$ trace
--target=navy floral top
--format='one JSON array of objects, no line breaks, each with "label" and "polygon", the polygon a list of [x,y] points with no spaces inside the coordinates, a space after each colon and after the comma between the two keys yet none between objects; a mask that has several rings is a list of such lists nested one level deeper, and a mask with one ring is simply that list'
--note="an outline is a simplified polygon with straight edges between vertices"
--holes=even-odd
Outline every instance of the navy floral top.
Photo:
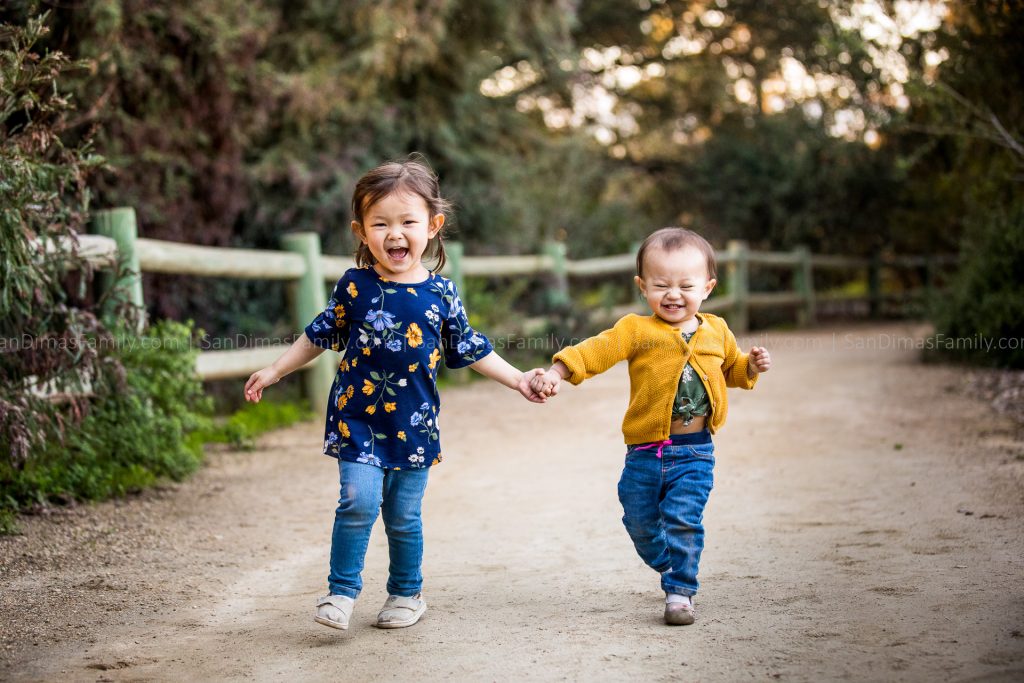
[{"label": "navy floral top", "polygon": [[409,284],[386,280],[373,267],[351,268],[340,278],[324,311],[305,328],[305,334],[316,346],[344,352],[329,398],[323,453],[334,457],[391,469],[428,467],[441,461],[438,418],[440,403],[436,380],[441,358],[449,368],[465,367],[485,357],[494,349],[486,337],[472,329],[453,281],[433,273],[423,282]]}]

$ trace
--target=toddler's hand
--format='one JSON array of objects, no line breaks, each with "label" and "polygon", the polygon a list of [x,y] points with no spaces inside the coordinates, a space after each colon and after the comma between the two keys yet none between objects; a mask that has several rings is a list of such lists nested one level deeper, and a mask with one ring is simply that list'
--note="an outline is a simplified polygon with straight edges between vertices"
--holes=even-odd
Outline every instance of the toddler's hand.
[{"label": "toddler's hand", "polygon": [[562,377],[558,373],[551,370],[545,372],[541,369],[533,378],[531,382],[531,389],[536,393],[542,396],[547,397],[557,395]]},{"label": "toddler's hand", "polygon": [[245,388],[245,397],[247,401],[260,402],[264,388],[278,382],[282,378],[271,365],[252,374],[246,383]]},{"label": "toddler's hand", "polygon": [[542,368],[536,368],[523,373],[520,377],[517,388],[520,393],[531,402],[542,403],[546,402],[547,396],[538,392],[533,389],[533,382],[545,372]]},{"label": "toddler's hand", "polygon": [[769,352],[765,347],[752,347],[749,353],[748,373],[751,377],[756,374],[766,372],[771,368],[771,360]]}]

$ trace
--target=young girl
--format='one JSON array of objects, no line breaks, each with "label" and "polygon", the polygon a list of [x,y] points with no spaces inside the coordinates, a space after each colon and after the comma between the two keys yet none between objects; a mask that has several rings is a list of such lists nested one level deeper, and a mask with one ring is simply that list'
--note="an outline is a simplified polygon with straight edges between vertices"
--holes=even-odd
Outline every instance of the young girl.
[{"label": "young girl", "polygon": [[728,409],[726,386],[752,389],[760,372],[770,369],[769,351],[758,346],[743,355],[723,318],[697,311],[716,285],[715,257],[711,245],[696,233],[682,228],[664,228],[651,234],[639,248],[635,281],[654,314],[648,317],[632,314],[620,319],[612,328],[555,354],[552,367],[543,375],[535,375],[530,386],[543,397],[555,394],[563,378],[575,385],[627,359],[632,392],[622,427],[628,449],[617,492],[624,511],[623,522],[641,558],[661,575],[661,586],[667,596],[664,617],[667,624],[693,624],[694,616],[693,597],[698,589],[697,572],[704,539],[702,516],[713,482],[714,448],[710,437],[724,424]]},{"label": "young girl", "polygon": [[[316,601],[315,622],[345,630],[362,587],[361,572],[372,526],[381,510],[388,539],[390,559],[388,597],[375,623],[382,628],[404,628],[417,622],[427,607],[421,596],[422,525],[421,506],[430,466],[440,463],[437,376],[441,360],[451,369],[468,366],[540,403],[546,399],[529,390],[529,378],[496,354],[487,338],[473,329],[453,282],[437,274],[446,261],[441,236],[448,204],[441,196],[436,177],[426,164],[412,158],[376,167],[357,182],[352,201],[352,231],[358,239],[357,268],[348,270],[337,283],[325,310],[305,328],[305,333],[272,365],[253,374],[245,385],[246,400],[259,401],[265,388],[330,348],[345,351],[330,393],[323,452],[338,459],[341,487],[333,530],[330,559],[329,594]],[[433,273],[425,267],[421,259],[428,249],[437,262]]]}]

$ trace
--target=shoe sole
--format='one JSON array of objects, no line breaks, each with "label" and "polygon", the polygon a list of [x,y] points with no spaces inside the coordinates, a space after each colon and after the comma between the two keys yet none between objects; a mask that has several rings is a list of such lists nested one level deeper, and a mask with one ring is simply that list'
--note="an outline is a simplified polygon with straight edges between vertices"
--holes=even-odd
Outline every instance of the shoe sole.
[{"label": "shoe sole", "polygon": [[414,613],[413,616],[406,620],[402,621],[393,621],[385,622],[377,621],[375,625],[379,628],[386,629],[403,628],[411,626],[418,622],[425,612],[427,607],[424,603],[421,608]]},{"label": "shoe sole", "polygon": [[695,621],[695,615],[683,612],[680,614],[675,614],[670,617],[669,615],[665,615],[665,623],[669,625],[692,625]]},{"label": "shoe sole", "polygon": [[314,616],[314,621],[318,623],[329,627],[340,630],[347,630],[349,624],[334,621],[318,616]]}]

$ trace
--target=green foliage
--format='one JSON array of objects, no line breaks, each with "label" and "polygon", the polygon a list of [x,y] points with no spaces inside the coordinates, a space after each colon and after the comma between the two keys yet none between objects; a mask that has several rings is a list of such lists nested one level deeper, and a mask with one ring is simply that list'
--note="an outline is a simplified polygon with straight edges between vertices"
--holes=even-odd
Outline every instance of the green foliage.
[{"label": "green foliage", "polygon": [[257,403],[248,403],[227,418],[216,422],[195,433],[195,438],[202,443],[226,443],[234,448],[245,449],[252,448],[255,437],[265,432],[289,426],[295,423],[315,418],[307,402],[278,402],[265,399]]},{"label": "green foliage", "polygon": [[[102,160],[90,155],[87,142],[64,144],[68,115],[75,107],[57,79],[81,65],[56,52],[39,53],[37,45],[47,34],[45,14],[20,26],[0,24],[0,255],[4,271],[0,284],[0,338],[6,346],[0,354],[0,452],[10,466],[17,467],[48,439],[60,433],[61,412],[39,394],[81,391],[84,378],[100,376],[109,371],[93,342],[107,334],[89,308],[77,306],[66,293],[63,281],[73,269],[80,273],[85,267],[73,250],[68,253],[53,248],[54,244],[72,244],[85,221],[88,201],[87,176]],[[82,409],[72,398],[71,415]]]},{"label": "green foliage", "polygon": [[[933,302],[936,331],[948,339],[964,339],[959,348],[939,348],[946,356],[984,365],[1024,369],[1024,250],[1024,202],[1018,202],[1007,210],[993,208],[972,218],[968,226],[969,234],[961,254],[961,264],[950,284],[950,292]],[[989,349],[974,343],[978,335],[994,345]]]},{"label": "green foliage", "polygon": [[194,373],[195,355],[192,325],[173,322],[161,322],[150,327],[142,337],[122,329],[116,333],[114,355],[126,370],[121,382],[108,383],[108,378],[101,378],[92,386],[99,399],[92,402],[82,421],[67,425],[58,437],[46,441],[19,467],[8,461],[0,462],[0,508],[11,510],[38,504],[76,500],[99,500],[138,491],[164,478],[181,480],[201,465],[202,443],[191,435],[209,424],[210,400],[204,397],[201,383]]}]

